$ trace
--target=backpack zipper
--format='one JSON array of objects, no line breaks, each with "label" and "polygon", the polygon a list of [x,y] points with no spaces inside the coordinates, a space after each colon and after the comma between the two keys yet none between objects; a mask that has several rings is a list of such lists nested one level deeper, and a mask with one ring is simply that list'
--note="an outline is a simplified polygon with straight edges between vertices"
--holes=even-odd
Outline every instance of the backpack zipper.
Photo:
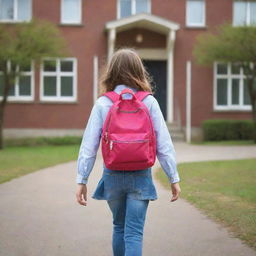
[{"label": "backpack zipper", "polygon": [[[148,116],[150,123],[151,131],[153,135],[154,133],[154,129],[151,121],[150,120],[151,118],[149,112],[145,110],[142,108],[138,108],[138,110],[141,109],[145,112],[146,112],[146,113]],[[108,128],[110,123],[111,117],[112,112],[111,114],[110,112],[110,116],[106,127],[105,136],[106,140],[106,144],[108,144]],[[110,144],[110,149],[114,148],[113,147],[113,141],[111,146]],[[129,143],[128,141],[127,143]]]},{"label": "backpack zipper", "polygon": [[146,112],[146,113],[148,116],[150,123],[150,124],[152,135],[154,134],[154,129],[151,117],[149,112],[142,108],[143,111]]},{"label": "backpack zipper", "polygon": [[106,144],[108,144],[108,132],[106,130],[105,135]]},{"label": "backpack zipper", "polygon": [[110,116],[106,127],[105,136],[106,144],[108,144],[108,129],[111,118],[111,114],[113,113],[110,113]]},{"label": "backpack zipper", "polygon": [[139,140],[128,141],[114,140],[110,140],[110,150],[114,149],[113,148],[113,142],[118,143],[141,143],[149,141],[149,139],[143,139]]}]

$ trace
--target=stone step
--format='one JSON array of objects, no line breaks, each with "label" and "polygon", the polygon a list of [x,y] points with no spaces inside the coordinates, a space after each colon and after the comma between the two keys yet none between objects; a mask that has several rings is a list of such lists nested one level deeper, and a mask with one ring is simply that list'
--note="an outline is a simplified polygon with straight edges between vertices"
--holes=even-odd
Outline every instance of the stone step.
[{"label": "stone step", "polygon": [[166,122],[166,124],[168,127],[172,127],[176,128],[180,126],[179,125],[177,122],[173,122],[169,123],[171,122]]},{"label": "stone step", "polygon": [[180,127],[176,126],[171,126],[167,125],[168,128],[170,132],[174,133],[178,132],[176,133],[182,132],[183,134],[183,132]]},{"label": "stone step", "polygon": [[178,124],[173,122],[174,123],[166,123],[172,139],[174,141],[185,141],[185,135],[181,128]]},{"label": "stone step", "polygon": [[172,133],[171,135],[172,141],[185,141],[185,138],[184,134],[180,134]]}]

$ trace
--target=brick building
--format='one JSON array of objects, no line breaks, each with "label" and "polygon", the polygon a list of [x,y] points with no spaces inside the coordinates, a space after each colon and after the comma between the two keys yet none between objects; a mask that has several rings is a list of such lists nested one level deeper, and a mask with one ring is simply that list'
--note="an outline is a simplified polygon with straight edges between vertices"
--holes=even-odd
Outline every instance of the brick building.
[{"label": "brick building", "polygon": [[[203,120],[216,118],[239,119],[251,119],[251,106],[242,70],[238,70],[232,63],[228,65],[216,63],[211,67],[204,67],[196,65],[192,52],[196,36],[214,30],[216,26],[228,21],[236,25],[250,24],[256,21],[256,3],[252,1],[214,0],[77,0],[0,0],[0,22],[7,23],[16,23],[36,17],[50,21],[58,26],[62,34],[67,41],[72,54],[69,58],[55,59],[49,58],[44,60],[39,71],[32,67],[24,72],[23,76],[10,93],[6,110],[4,132],[4,136],[72,135],[81,135],[84,129],[93,104],[97,97],[98,89],[98,78],[100,69],[116,49],[123,46],[128,46],[136,48],[146,67],[154,79],[156,90],[155,96],[158,100],[167,123],[181,127],[187,138],[195,138],[201,135],[200,125]],[[49,61],[56,64],[54,68],[49,66]]]}]

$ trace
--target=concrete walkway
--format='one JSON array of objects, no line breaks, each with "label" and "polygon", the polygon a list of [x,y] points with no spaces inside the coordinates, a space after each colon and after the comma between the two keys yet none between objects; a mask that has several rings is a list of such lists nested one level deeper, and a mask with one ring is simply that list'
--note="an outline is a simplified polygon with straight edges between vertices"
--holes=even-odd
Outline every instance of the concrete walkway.
[{"label": "concrete walkway", "polygon": [[[88,188],[89,198],[88,207],[81,206],[74,200],[77,187],[75,182],[76,172],[76,161],[58,165],[40,170],[0,185],[0,256],[111,256],[112,217],[105,201],[94,200],[90,197],[94,190],[102,174],[102,159],[99,151],[97,160],[89,179]],[[238,239],[233,237],[227,230],[211,220],[185,200],[180,199],[170,204],[171,192],[165,189],[154,179],[158,195],[158,200],[150,202],[145,226],[144,251],[144,256],[251,256],[255,256],[256,252],[245,245]],[[199,161],[204,160],[249,158],[256,157],[256,146],[200,146],[188,145],[178,141],[175,145],[178,162]],[[160,166],[157,161],[155,167]]]}]

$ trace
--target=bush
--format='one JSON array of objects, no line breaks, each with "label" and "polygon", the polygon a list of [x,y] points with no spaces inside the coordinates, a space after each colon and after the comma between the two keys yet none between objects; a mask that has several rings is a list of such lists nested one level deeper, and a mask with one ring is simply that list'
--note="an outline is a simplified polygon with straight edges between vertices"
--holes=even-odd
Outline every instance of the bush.
[{"label": "bush", "polygon": [[254,126],[252,121],[248,120],[232,120],[220,119],[217,119],[213,120],[206,120],[202,122],[203,133],[204,141],[211,141],[232,140],[253,140],[253,132]]},{"label": "bush", "polygon": [[33,146],[52,145],[69,145],[80,144],[82,140],[82,137],[80,136],[73,136],[53,137],[46,137],[42,136],[40,137],[34,137],[14,138],[8,138],[4,139],[4,145],[7,146]]}]

